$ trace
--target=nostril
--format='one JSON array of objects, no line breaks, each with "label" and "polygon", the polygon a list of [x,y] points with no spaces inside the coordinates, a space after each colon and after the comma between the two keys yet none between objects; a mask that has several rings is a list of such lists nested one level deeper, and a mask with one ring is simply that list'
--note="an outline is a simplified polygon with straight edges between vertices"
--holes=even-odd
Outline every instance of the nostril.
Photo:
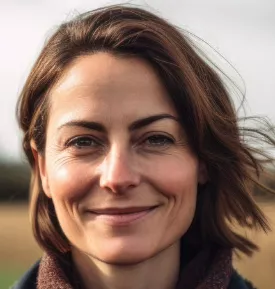
[{"label": "nostril", "polygon": [[122,175],[114,177],[115,178],[108,178],[104,179],[104,177],[102,177],[100,185],[101,187],[106,189],[110,192],[115,193],[122,193],[126,191],[127,190],[135,188],[139,183],[139,176],[134,174],[130,174],[132,175],[126,175],[122,176]]},{"label": "nostril", "polygon": [[131,182],[119,182],[115,181],[117,182],[109,182],[102,184],[101,183],[101,187],[108,191],[108,192],[118,194],[122,194],[129,190],[130,190],[136,187],[138,184]]}]

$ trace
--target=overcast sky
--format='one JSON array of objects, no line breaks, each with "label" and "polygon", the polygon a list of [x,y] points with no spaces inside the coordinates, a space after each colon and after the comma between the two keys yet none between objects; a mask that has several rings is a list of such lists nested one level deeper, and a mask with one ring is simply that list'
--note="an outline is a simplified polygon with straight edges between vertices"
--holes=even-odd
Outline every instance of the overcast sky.
[{"label": "overcast sky", "polygon": [[[207,0],[180,0],[148,0],[146,1],[127,1],[133,4],[139,4],[164,17],[179,26],[190,31],[203,39],[216,49],[238,70],[245,82],[249,114],[257,114],[267,116],[275,121],[275,0]],[[8,160],[21,160],[23,155],[21,151],[21,139],[15,118],[15,105],[20,91],[35,59],[38,55],[45,39],[61,21],[68,19],[77,12],[82,12],[108,4],[122,3],[126,1],[118,1],[91,0],[87,1],[67,0],[39,0],[0,0],[0,33],[1,37],[0,48],[0,116],[1,120],[0,131],[0,149],[2,156]]]}]

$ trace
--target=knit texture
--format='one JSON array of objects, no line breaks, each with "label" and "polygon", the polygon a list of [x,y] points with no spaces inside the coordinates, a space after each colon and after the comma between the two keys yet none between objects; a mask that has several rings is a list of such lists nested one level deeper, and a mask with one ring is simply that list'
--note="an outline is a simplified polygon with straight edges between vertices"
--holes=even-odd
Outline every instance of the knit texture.
[{"label": "knit texture", "polygon": [[58,258],[53,255],[45,254],[42,258],[39,268],[37,282],[37,288],[40,289],[48,289],[52,288],[59,289],[70,289],[75,288],[69,279],[66,273],[68,271],[65,264],[62,264],[62,263]]},{"label": "knit texture", "polygon": [[[212,249],[206,249],[197,254],[188,264],[181,269],[180,277],[177,285],[177,289],[224,289],[228,288],[232,272],[232,254],[231,250],[223,249],[214,250]],[[80,288],[79,284],[76,284],[75,274],[72,268],[70,258],[66,255],[67,260],[59,260],[56,256],[49,254],[45,254],[42,259],[39,268],[37,283],[37,289],[73,289]]]}]

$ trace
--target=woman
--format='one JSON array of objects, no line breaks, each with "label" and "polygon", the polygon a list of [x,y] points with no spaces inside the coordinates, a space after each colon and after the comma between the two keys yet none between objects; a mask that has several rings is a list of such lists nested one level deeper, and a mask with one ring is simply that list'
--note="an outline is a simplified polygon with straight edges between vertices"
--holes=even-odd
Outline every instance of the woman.
[{"label": "woman", "polygon": [[[254,288],[235,272],[232,266],[232,251],[236,250],[250,255],[258,248],[253,242],[233,231],[231,224],[236,222],[243,227],[269,229],[266,219],[251,197],[251,184],[255,184],[262,166],[253,149],[244,142],[242,133],[238,127],[236,113],[228,93],[217,72],[199,56],[189,40],[170,24],[158,17],[141,9],[122,6],[111,6],[80,15],[73,20],[61,25],[45,46],[33,68],[22,92],[18,107],[18,118],[24,134],[23,146],[32,168],[31,199],[31,216],[35,238],[45,252],[41,260],[25,275],[16,288],[117,288],[201,288]],[[259,131],[258,133],[273,145],[275,140]]]}]

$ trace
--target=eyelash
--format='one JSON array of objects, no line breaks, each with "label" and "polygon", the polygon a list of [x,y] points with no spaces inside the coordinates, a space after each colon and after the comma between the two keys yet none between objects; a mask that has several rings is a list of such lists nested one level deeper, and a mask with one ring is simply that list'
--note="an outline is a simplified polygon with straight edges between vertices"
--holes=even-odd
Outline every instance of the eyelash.
[{"label": "eyelash", "polygon": [[[137,146],[141,146],[144,144],[151,148],[164,148],[175,143],[175,142],[172,137],[169,137],[165,135],[161,134],[154,134],[143,138],[140,142],[137,143]],[[101,142],[93,137],[87,136],[80,136],[69,140],[65,143],[65,148],[74,147],[78,149],[87,148],[95,147],[93,148],[96,148],[103,146]],[[81,142],[88,142],[88,145],[78,144]],[[154,142],[158,141],[158,143],[148,143],[148,141]],[[93,145],[90,144],[93,143]]]},{"label": "eyelash", "polygon": [[73,146],[77,148],[78,149],[80,149],[84,147],[91,147],[91,144],[89,145],[78,145],[80,141],[84,142],[83,141],[87,142],[88,141],[89,143],[93,142],[94,143],[93,147],[101,145],[99,141],[94,138],[87,136],[79,136],[81,137],[76,137],[67,141],[65,144],[65,147],[73,147]]},{"label": "eyelash", "polygon": [[162,147],[162,148],[166,146],[170,145],[174,143],[174,140],[171,138],[167,136],[159,134],[154,134],[156,135],[151,135],[145,138],[141,143],[144,143],[150,140],[153,141],[161,141],[160,143],[156,144],[147,144],[151,147]]}]

